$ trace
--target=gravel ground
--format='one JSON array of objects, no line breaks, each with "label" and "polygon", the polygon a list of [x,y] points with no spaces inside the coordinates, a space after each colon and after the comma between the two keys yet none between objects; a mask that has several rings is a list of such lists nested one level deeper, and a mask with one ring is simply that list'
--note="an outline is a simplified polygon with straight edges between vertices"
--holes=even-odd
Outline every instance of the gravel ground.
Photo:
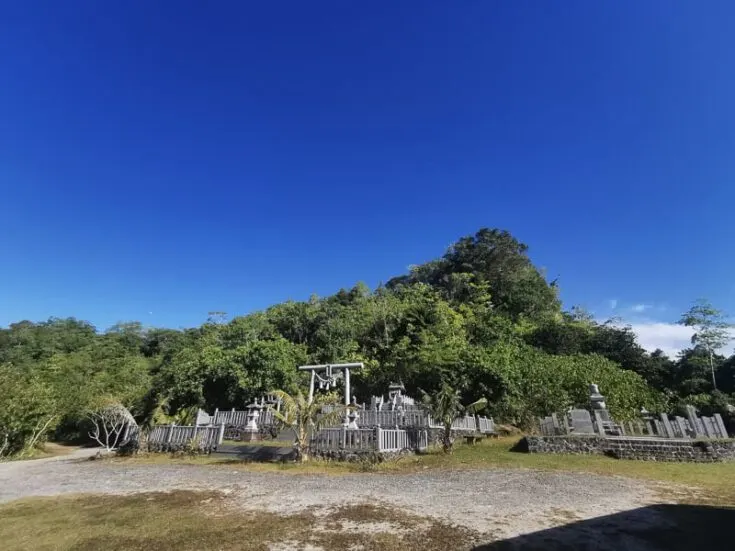
[{"label": "gravel ground", "polygon": [[295,512],[311,506],[332,507],[349,504],[368,503],[399,507],[413,513],[437,518],[497,536],[510,537],[577,520],[599,517],[640,507],[656,501],[653,489],[639,481],[577,473],[558,473],[518,470],[430,471],[412,474],[360,474],[340,476],[250,473],[218,466],[120,464],[101,461],[85,461],[94,450],[80,450],[71,455],[47,459],[0,464],[0,503],[30,496],[46,496],[75,493],[107,493],[118,494],[179,489],[225,490],[237,506],[283,513]]}]

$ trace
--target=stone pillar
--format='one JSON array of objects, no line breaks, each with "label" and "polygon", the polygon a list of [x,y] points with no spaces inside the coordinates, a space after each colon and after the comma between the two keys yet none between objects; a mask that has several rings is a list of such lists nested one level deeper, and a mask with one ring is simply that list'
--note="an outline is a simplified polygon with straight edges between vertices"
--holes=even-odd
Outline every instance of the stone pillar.
[{"label": "stone pillar", "polygon": [[722,438],[728,438],[728,433],[723,420],[720,414],[718,413],[713,415],[715,422],[718,429]]},{"label": "stone pillar", "polygon": [[[350,405],[350,369],[345,367],[344,372],[344,394],[345,392],[344,400],[344,404],[347,409]],[[350,415],[348,410],[345,416],[345,426],[349,426],[350,422]]]},{"label": "stone pillar", "polygon": [[594,410],[595,422],[597,431],[599,435],[604,437],[605,433],[602,416],[599,410]]},{"label": "stone pillar", "polygon": [[311,372],[310,383],[309,398],[309,402],[310,404],[313,400],[314,390],[316,374],[314,370],[312,370]]},{"label": "stone pillar", "polygon": [[667,436],[669,438],[674,438],[675,434],[672,426],[667,414],[663,412],[660,416]]},{"label": "stone pillar", "polygon": [[696,414],[696,409],[692,406],[686,406],[687,417],[692,428],[696,436],[705,436],[704,431]]}]

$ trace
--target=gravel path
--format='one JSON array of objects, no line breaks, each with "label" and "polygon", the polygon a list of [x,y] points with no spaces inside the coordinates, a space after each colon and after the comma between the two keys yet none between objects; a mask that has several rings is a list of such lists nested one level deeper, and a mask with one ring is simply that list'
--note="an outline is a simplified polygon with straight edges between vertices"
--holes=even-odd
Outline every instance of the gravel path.
[{"label": "gravel path", "polygon": [[412,474],[360,474],[340,476],[249,473],[221,466],[159,465],[129,464],[83,460],[94,451],[81,450],[69,456],[48,459],[0,464],[0,503],[28,496],[45,496],[75,493],[127,493],[178,489],[221,490],[227,492],[238,506],[288,513],[312,506],[332,507],[365,502],[396,506],[417,514],[439,518],[484,532],[513,536],[545,528],[575,519],[586,519],[632,509],[655,501],[653,490],[639,481],[577,473],[555,473],[526,470],[506,470],[430,471]]}]

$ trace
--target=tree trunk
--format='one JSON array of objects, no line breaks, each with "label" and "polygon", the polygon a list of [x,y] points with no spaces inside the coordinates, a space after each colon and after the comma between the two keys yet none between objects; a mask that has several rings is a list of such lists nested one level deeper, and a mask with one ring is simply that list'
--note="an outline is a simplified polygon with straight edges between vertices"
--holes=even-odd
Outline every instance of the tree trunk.
[{"label": "tree trunk", "polygon": [[297,456],[296,461],[300,463],[308,462],[309,458],[309,453],[308,431],[302,428],[297,431],[296,436],[296,448]]},{"label": "tree trunk", "polygon": [[451,424],[449,425],[445,425],[444,429],[443,438],[443,449],[444,453],[451,454],[453,450],[453,443],[451,437]]},{"label": "tree trunk", "polygon": [[713,353],[711,349],[709,351],[709,356],[711,371],[713,386],[713,388],[716,392],[717,388],[715,373],[713,358]]}]

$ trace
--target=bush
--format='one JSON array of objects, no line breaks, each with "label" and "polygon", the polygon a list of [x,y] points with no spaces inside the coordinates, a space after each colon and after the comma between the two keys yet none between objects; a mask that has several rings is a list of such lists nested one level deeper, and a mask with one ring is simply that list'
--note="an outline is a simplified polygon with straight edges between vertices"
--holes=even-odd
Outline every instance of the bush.
[{"label": "bush", "polygon": [[473,358],[477,366],[467,372],[475,379],[470,387],[489,397],[489,410],[499,420],[526,429],[533,426],[537,418],[573,407],[584,407],[589,404],[588,385],[592,383],[598,384],[612,414],[616,419],[625,420],[636,417],[642,407],[654,412],[664,410],[664,400],[661,394],[648,387],[644,379],[634,372],[620,369],[617,364],[600,356],[592,355],[553,356],[528,347],[499,347],[477,350]]},{"label": "bush", "polygon": [[50,389],[37,379],[17,372],[10,366],[0,366],[0,434],[0,458],[17,455],[22,455],[38,444],[45,441],[46,432],[53,428],[57,419],[55,413],[55,406]]}]

